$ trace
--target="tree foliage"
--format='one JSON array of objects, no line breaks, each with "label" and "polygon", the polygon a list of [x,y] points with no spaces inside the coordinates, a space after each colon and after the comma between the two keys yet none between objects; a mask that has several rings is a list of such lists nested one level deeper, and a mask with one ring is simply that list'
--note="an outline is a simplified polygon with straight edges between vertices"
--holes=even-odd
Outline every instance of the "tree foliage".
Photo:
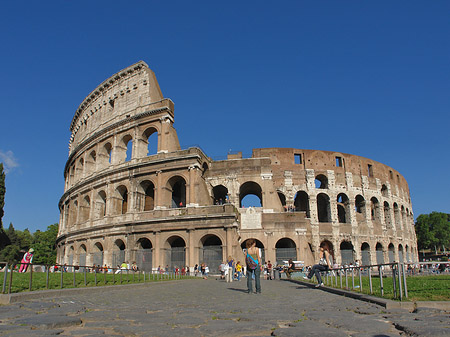
[{"label": "tree foliage", "polygon": [[4,164],[0,163],[0,250],[7,246],[9,244],[10,244],[8,237],[5,232],[3,228],[2,222],[2,218],[4,214],[4,203],[6,190],[5,183],[5,174],[3,170],[3,165]]},{"label": "tree foliage", "polygon": [[10,263],[19,262],[22,258],[23,254],[31,247],[35,250],[33,261],[33,263],[44,264],[54,264],[56,261],[56,248],[55,244],[58,231],[58,224],[55,224],[48,226],[46,231],[42,231],[38,230],[32,235],[28,229],[21,231],[15,229],[12,222],[9,227],[5,232],[10,243],[0,250],[0,261],[5,261]]},{"label": "tree foliage", "polygon": [[433,213],[419,215],[416,222],[415,227],[418,245],[418,249],[436,249],[440,250],[444,247],[449,250],[450,246],[450,214],[438,212],[431,212]]}]

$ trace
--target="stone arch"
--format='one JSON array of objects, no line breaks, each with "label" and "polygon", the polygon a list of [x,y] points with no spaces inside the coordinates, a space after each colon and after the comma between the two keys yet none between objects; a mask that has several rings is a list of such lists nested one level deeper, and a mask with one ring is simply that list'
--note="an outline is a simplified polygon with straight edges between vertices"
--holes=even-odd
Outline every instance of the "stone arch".
[{"label": "stone arch", "polygon": [[355,209],[357,221],[362,221],[366,218],[365,205],[365,200],[363,196],[358,194],[355,198]]},{"label": "stone arch", "polygon": [[173,176],[168,180],[167,187],[171,194],[171,208],[175,208],[186,207],[186,182],[184,178],[180,176]]},{"label": "stone arch", "polygon": [[97,155],[95,150],[91,150],[93,151],[90,151],[86,158],[85,164],[85,168],[86,174],[90,174],[94,172],[95,172],[96,166]]},{"label": "stone arch", "polygon": [[336,200],[337,202],[337,209],[338,219],[339,223],[350,223],[350,204],[349,199],[345,193],[339,193]]},{"label": "stone arch", "polygon": [[388,251],[389,263],[391,263],[395,262],[395,248],[393,243],[390,243],[388,246]]},{"label": "stone arch", "polygon": [[370,246],[367,242],[363,242],[361,246],[361,257],[362,259],[361,264],[365,266],[367,265],[371,265],[371,259]]},{"label": "stone arch", "polygon": [[276,263],[279,264],[283,265],[285,263],[282,261],[287,261],[291,259],[295,261],[297,260],[297,248],[295,242],[291,239],[286,237],[278,240],[275,245],[276,255]]},{"label": "stone arch", "polygon": [[69,206],[70,221],[68,222],[72,225],[76,224],[78,220],[77,216],[78,210],[78,201],[79,200],[75,199],[71,201],[71,206]]},{"label": "stone arch", "polygon": [[106,206],[107,198],[106,193],[104,190],[100,190],[97,194],[95,209],[95,217],[97,218],[101,218],[105,216],[106,214]]},{"label": "stone arch", "polygon": [[354,262],[354,249],[353,245],[351,241],[350,241],[345,240],[340,243],[341,263],[342,265],[346,265],[350,264]]},{"label": "stone arch", "polygon": [[142,133],[142,137],[144,141],[146,149],[145,155],[143,156],[148,156],[159,153],[158,152],[158,130],[154,127],[149,127]]},{"label": "stone arch", "polygon": [[153,246],[152,241],[145,237],[141,237],[143,238],[138,239],[136,243],[137,248],[136,253],[136,263],[139,269],[140,270],[148,272],[151,272],[153,268]]},{"label": "stone arch", "polygon": [[318,221],[321,222],[331,222],[330,200],[330,199],[328,195],[324,193],[321,193],[317,195],[317,207]]},{"label": "stone arch", "polygon": [[72,267],[74,264],[74,247],[75,246],[71,245],[68,250],[68,261],[67,263],[70,269],[70,271],[72,271]]},{"label": "stone arch", "polygon": [[141,207],[140,206],[141,211],[150,211],[154,209],[155,203],[155,186],[152,181],[148,180],[145,180],[140,183],[140,191],[142,194],[143,201]]},{"label": "stone arch", "polygon": [[77,251],[78,259],[78,265],[81,266],[80,271],[84,271],[84,267],[87,265],[86,262],[87,249],[85,244],[81,244],[78,249]]},{"label": "stone arch", "polygon": [[377,242],[376,247],[376,256],[377,264],[384,264],[384,258],[383,245],[379,242]]},{"label": "stone arch", "polygon": [[239,191],[239,206],[244,208],[245,204],[243,201],[247,196],[252,195],[258,198],[259,200],[259,204],[261,205],[254,204],[256,205],[247,205],[250,206],[259,207],[263,207],[262,193],[262,189],[258,183],[252,181],[248,181],[241,185]]},{"label": "stone arch", "polygon": [[102,166],[105,167],[112,163],[112,146],[110,142],[107,142],[102,146],[102,150],[100,154],[102,159]]},{"label": "stone arch", "polygon": [[406,262],[411,262],[410,248],[407,244],[405,247],[406,257]]},{"label": "stone arch", "polygon": [[307,218],[310,218],[310,210],[309,195],[304,191],[298,191],[295,196],[294,201],[295,212],[305,212]]},{"label": "stone arch", "polygon": [[393,207],[394,213],[395,225],[396,229],[401,229],[401,215],[400,210],[397,203],[395,202],[394,201]]},{"label": "stone arch", "polygon": [[95,242],[97,243],[94,243],[91,255],[91,260],[93,265],[98,266],[103,266],[104,251],[103,246],[100,242]]},{"label": "stone arch", "polygon": [[327,176],[323,174],[320,174],[315,177],[315,188],[318,189],[328,189],[328,180]]},{"label": "stone arch", "polygon": [[209,267],[210,272],[217,273],[219,265],[224,261],[223,252],[223,244],[221,239],[219,236],[212,234],[208,234],[203,236],[200,240],[200,245],[199,264],[204,263]]},{"label": "stone arch", "polygon": [[385,201],[384,204],[384,218],[386,226],[388,229],[392,228],[392,221],[391,216],[390,207],[389,203]]},{"label": "stone arch", "polygon": [[126,245],[122,239],[116,239],[114,242],[112,250],[113,250],[112,255],[112,263],[113,267],[117,267],[121,265],[125,260]]},{"label": "stone arch", "polygon": [[172,269],[176,267],[181,268],[186,265],[186,245],[185,241],[181,236],[177,235],[173,235],[167,239],[164,246],[166,254],[165,257],[166,264]]},{"label": "stone arch", "polygon": [[381,194],[383,197],[388,198],[389,195],[387,186],[384,184],[383,183],[381,190]]},{"label": "stone arch", "polygon": [[215,205],[221,205],[225,203],[226,203],[228,193],[228,189],[225,186],[221,185],[217,185],[215,186],[214,186],[212,191],[213,193],[213,200]]},{"label": "stone arch", "polygon": [[380,204],[377,198],[375,197],[373,197],[369,200],[371,200],[371,219],[376,222],[381,223],[381,221],[382,217]]},{"label": "stone arch", "polygon": [[116,208],[116,214],[126,214],[128,210],[128,190],[126,186],[122,185],[121,185],[116,188],[117,201]]},{"label": "stone arch", "polygon": [[90,211],[91,207],[90,197],[87,195],[82,198],[82,199],[80,207],[80,222],[83,222],[89,220]]},{"label": "stone arch", "polygon": [[398,246],[399,262],[402,263],[406,262],[404,260],[404,253],[403,246],[404,245],[400,244]]}]

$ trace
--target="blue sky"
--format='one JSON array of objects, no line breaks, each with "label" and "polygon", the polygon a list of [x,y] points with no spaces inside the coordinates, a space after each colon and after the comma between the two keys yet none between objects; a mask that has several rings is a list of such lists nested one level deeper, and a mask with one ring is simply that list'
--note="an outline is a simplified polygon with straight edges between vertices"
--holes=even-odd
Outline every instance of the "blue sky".
[{"label": "blue sky", "polygon": [[140,60],[144,60],[156,74],[163,94],[175,101],[175,123],[182,148],[198,144],[211,158],[224,158],[230,149],[250,155],[253,147],[287,147],[338,151],[367,157],[388,165],[399,171],[409,182],[415,216],[433,211],[450,212],[450,139],[449,135],[450,81],[450,1],[444,1],[203,1],[58,1],[3,2],[0,6],[1,82],[0,160],[7,167],[4,227],[12,222],[17,229],[43,230],[59,220],[58,202],[64,189],[63,171],[68,155],[69,125],[77,107],[94,88],[114,73]]}]

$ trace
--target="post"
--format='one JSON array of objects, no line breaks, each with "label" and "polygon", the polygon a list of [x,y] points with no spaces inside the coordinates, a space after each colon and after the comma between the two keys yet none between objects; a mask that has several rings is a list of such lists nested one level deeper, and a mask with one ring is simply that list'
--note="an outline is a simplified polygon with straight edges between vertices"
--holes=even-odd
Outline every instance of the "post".
[{"label": "post", "polygon": [[342,276],[342,269],[339,274],[340,280],[340,287],[342,290],[343,285]]},{"label": "post", "polygon": [[73,273],[73,286],[76,287],[76,276],[75,269],[76,268],[72,267]]},{"label": "post", "polygon": [[4,294],[6,290],[7,277],[8,273],[8,263],[6,263],[5,267],[4,278],[2,288],[2,293]]},{"label": "post", "polygon": [[362,281],[361,268],[358,268],[359,278],[360,293],[361,291],[362,293],[362,287],[363,289],[362,285]]},{"label": "post", "polygon": [[369,267],[368,272],[369,280],[370,294],[373,294],[372,276],[372,267]]},{"label": "post", "polygon": [[352,291],[355,287],[354,278],[354,268],[353,266],[351,270],[352,278]]},{"label": "post", "polygon": [[405,298],[408,298],[407,284],[406,280],[405,267],[403,263],[402,265],[403,278],[404,286],[404,290]]},{"label": "post", "polygon": [[380,286],[381,296],[384,296],[383,281],[382,265],[379,266],[379,270]]},{"label": "post", "polygon": [[401,274],[402,270],[401,269],[401,265],[399,261],[397,265],[398,275],[398,283],[399,297],[401,302],[403,297],[402,282],[402,278]]},{"label": "post", "polygon": [[95,286],[97,286],[97,271],[98,270],[94,269],[94,274]]},{"label": "post", "polygon": [[396,275],[396,265],[394,264],[392,265],[391,266],[392,271],[393,285],[393,293],[395,299],[397,296],[397,292]]},{"label": "post", "polygon": [[47,264],[46,269],[46,288],[49,289],[49,276],[50,268]]},{"label": "post", "polygon": [[8,289],[8,293],[11,294],[11,290],[13,277],[13,273],[15,265],[13,263],[12,266],[10,274],[10,280]]},{"label": "post", "polygon": [[84,280],[85,288],[87,285],[87,269],[88,268],[84,267]]},{"label": "post", "polygon": [[63,286],[63,280],[64,270],[60,265],[61,273],[60,287],[62,290]]},{"label": "post", "polygon": [[346,267],[345,272],[345,277],[346,289],[348,289],[348,271]]},{"label": "post", "polygon": [[30,274],[29,287],[29,291],[33,290],[32,289],[32,280],[33,272],[33,268],[32,264],[29,264],[30,270]]}]

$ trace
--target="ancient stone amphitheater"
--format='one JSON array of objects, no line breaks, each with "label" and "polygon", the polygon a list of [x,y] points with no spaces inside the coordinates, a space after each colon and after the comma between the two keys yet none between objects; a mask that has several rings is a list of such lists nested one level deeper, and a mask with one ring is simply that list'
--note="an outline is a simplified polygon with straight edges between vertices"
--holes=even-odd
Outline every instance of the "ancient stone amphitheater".
[{"label": "ancient stone amphitheater", "polygon": [[[77,109],[70,126],[69,156],[64,170],[65,191],[59,202],[60,214],[59,233],[57,241],[58,263],[115,266],[124,261],[136,261],[141,270],[153,270],[159,266],[191,266],[205,261],[213,272],[228,255],[243,261],[243,248],[247,239],[255,237],[266,261],[278,262],[291,258],[311,264],[315,261],[319,246],[323,241],[328,244],[336,262],[343,264],[358,260],[363,264],[399,261],[417,261],[417,249],[412,208],[408,185],[403,176],[392,168],[370,159],[344,153],[292,148],[274,148],[254,149],[251,158],[243,158],[241,153],[228,154],[227,160],[213,160],[198,147],[181,149],[174,125],[174,104],[170,99],[164,98],[154,74],[144,62],[138,62],[107,79],[88,95]],[[259,203],[254,207],[243,207],[243,201],[251,195]]]}]

